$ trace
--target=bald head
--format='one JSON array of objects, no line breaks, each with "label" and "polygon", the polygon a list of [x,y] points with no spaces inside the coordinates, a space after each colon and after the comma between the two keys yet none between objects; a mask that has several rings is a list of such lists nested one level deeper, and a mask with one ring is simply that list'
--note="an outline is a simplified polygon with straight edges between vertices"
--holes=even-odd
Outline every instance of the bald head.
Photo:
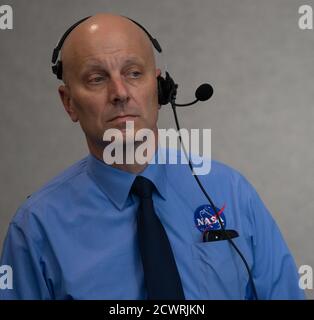
[{"label": "bald head", "polygon": [[66,83],[73,77],[82,66],[85,63],[90,59],[97,58],[101,59],[106,55],[131,52],[141,57],[155,69],[155,60],[152,45],[146,33],[134,23],[125,17],[109,14],[98,14],[89,18],[80,24],[69,34],[64,43],[61,52],[61,59],[63,66],[63,79]]}]

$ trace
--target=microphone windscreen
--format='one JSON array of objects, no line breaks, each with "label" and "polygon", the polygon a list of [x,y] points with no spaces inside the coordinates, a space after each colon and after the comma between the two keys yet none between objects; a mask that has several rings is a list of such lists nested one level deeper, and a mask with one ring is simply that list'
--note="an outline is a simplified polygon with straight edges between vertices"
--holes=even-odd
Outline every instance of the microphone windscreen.
[{"label": "microphone windscreen", "polygon": [[200,101],[205,101],[209,99],[213,94],[213,89],[211,85],[207,83],[203,83],[205,84],[200,85],[197,89],[195,93],[195,97]]}]

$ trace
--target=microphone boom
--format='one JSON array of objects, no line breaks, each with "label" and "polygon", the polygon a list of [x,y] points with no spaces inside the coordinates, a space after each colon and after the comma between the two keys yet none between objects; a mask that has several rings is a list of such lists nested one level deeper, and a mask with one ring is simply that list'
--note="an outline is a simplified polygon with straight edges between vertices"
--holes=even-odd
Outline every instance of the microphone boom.
[{"label": "microphone boom", "polygon": [[195,92],[195,94],[196,100],[195,100],[192,102],[184,104],[180,104],[174,103],[175,106],[181,107],[190,106],[198,102],[199,101],[205,101],[209,99],[210,99],[213,94],[213,89],[211,85],[207,83],[203,83],[205,84],[200,85]]}]

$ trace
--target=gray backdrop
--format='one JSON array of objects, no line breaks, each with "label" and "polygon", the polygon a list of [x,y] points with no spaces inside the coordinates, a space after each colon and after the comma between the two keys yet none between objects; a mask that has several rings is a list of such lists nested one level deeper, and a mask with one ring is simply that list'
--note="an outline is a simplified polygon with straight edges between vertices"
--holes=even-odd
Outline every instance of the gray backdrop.
[{"label": "gray backdrop", "polygon": [[[183,0],[85,1],[45,0],[11,1],[7,0],[0,3],[12,5],[14,12],[14,30],[0,31],[0,96],[1,106],[0,129],[1,162],[0,173],[0,246],[4,238],[10,219],[21,202],[44,183],[72,163],[85,155],[87,151],[84,138],[78,125],[74,125],[65,114],[57,93],[57,81],[50,72],[50,59],[53,46],[67,27],[82,17],[101,11],[107,11],[129,16],[143,24],[158,38],[165,52],[163,59],[180,86],[177,102],[192,100],[196,86],[203,82],[211,82],[215,89],[214,97],[208,102],[179,111],[182,128],[211,128],[213,157],[232,166],[242,172],[254,185],[277,221],[296,259],[298,266],[306,264],[314,266],[313,246],[314,240],[314,180],[314,128],[312,124],[314,119],[314,30],[299,30],[298,25],[298,7],[303,4],[314,5],[313,1],[283,0]],[[175,127],[170,107],[164,107],[160,113],[160,127]],[[313,290],[309,290],[309,297],[314,297]]]}]

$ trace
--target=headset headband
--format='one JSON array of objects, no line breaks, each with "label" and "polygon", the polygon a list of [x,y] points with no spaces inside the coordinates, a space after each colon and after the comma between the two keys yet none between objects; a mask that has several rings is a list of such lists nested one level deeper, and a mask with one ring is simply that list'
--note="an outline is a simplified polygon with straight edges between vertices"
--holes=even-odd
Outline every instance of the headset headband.
[{"label": "headset headband", "polygon": [[[52,66],[52,70],[54,74],[56,74],[57,78],[61,80],[62,80],[62,64],[61,60],[58,60],[59,54],[64,42],[73,29],[84,21],[91,17],[91,15],[80,20],[67,29],[58,42],[55,48],[54,48],[51,61],[53,65]],[[134,20],[124,16],[126,18],[131,21],[143,30],[150,40],[155,49],[160,53],[162,52],[162,49],[157,39],[153,38],[149,32],[140,24]]]}]

